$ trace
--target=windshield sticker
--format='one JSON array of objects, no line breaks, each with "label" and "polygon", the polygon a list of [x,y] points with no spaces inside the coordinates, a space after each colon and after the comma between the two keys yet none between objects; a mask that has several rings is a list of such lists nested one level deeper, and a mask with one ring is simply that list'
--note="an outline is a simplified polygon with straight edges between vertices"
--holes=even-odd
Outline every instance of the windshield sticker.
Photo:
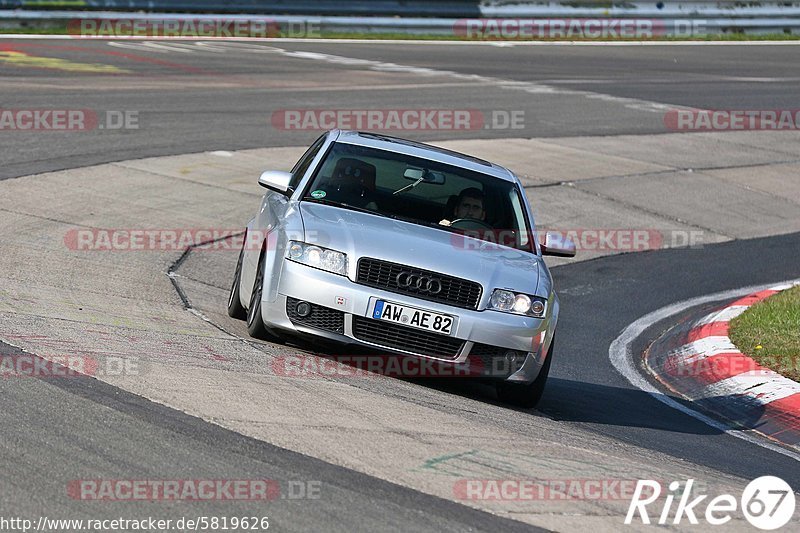
[{"label": "windshield sticker", "polygon": [[321,199],[325,197],[326,196],[326,192],[322,190],[316,190],[310,193],[311,197],[315,198],[316,199]]}]

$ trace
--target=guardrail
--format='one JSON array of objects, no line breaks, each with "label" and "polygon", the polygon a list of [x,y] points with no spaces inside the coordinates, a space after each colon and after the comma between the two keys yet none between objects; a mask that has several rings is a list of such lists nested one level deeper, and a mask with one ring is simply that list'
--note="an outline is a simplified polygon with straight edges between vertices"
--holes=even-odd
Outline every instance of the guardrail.
[{"label": "guardrail", "polygon": [[[588,27],[595,21],[635,19],[659,28],[658,36],[687,36],[687,27],[691,28],[691,36],[737,32],[750,33],[800,33],[800,2],[764,2],[757,6],[751,4],[742,6],[740,2],[629,2],[620,7],[608,2],[502,2],[451,0],[404,1],[394,0],[319,1],[301,0],[296,1],[202,0],[167,2],[163,0],[0,0],[0,26],[63,23],[83,19],[129,20],[154,19],[207,19],[253,20],[266,18],[281,27],[304,25],[313,25],[318,34],[289,36],[322,36],[333,33],[397,34],[471,37],[462,32],[468,23],[481,20],[485,27],[520,24],[559,24],[580,19],[580,24]],[[67,8],[105,6],[130,9],[146,5],[151,9],[169,4],[170,8],[159,12],[133,12],[60,9],[1,9],[10,6],[59,6]],[[592,37],[588,35],[572,33],[561,37]],[[481,38],[504,39],[502,34],[485,36]],[[196,12],[197,10],[218,11],[217,15]],[[385,13],[410,15],[401,17],[385,16]],[[177,13],[172,11],[186,8],[190,13]],[[252,7],[246,15],[237,12]],[[367,10],[374,16],[362,16]]]},{"label": "guardrail", "polygon": [[542,2],[521,0],[523,1],[499,2],[484,1],[480,6],[481,16],[489,18],[516,17],[548,18],[553,17],[590,17],[645,18],[755,18],[800,17],[800,2],[780,2],[776,1],[754,2],[730,1],[662,1],[604,2],[560,1]]},{"label": "guardrail", "polygon": [[224,13],[286,15],[439,17],[466,18],[525,17],[549,18],[554,17],[617,17],[680,18],[693,17],[716,18],[751,18],[800,17],[800,1],[772,1],[754,2],[705,0],[673,1],[568,0],[554,1],[530,0],[253,0],[0,0],[0,9],[108,11],[183,13]]},{"label": "guardrail", "polygon": [[479,7],[480,0],[214,0],[0,0],[0,9],[27,9],[34,10],[53,9],[60,10],[71,9],[88,10],[166,12],[265,14],[275,15],[378,16],[447,17],[482,17]]}]

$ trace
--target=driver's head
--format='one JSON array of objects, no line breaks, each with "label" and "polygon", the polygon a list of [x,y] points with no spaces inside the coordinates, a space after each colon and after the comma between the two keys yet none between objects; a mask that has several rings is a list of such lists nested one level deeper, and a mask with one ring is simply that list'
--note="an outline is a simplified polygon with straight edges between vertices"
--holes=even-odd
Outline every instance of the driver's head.
[{"label": "driver's head", "polygon": [[459,194],[455,209],[455,219],[467,218],[480,220],[484,220],[485,216],[484,203],[484,196],[482,191],[477,188],[467,188]]}]

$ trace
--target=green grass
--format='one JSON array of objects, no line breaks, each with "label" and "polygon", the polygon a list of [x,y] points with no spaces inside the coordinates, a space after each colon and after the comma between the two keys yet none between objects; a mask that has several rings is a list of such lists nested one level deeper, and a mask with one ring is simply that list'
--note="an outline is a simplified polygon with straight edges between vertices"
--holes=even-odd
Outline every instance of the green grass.
[{"label": "green grass", "polygon": [[740,351],[750,356],[762,365],[796,381],[800,381],[800,286],[777,294],[751,307],[741,315],[733,320],[730,325],[730,338]]},{"label": "green grass", "polygon": [[0,33],[5,34],[31,34],[54,35],[63,35],[67,34],[67,30],[66,26],[31,26],[27,27],[0,27]]},{"label": "green grass", "polygon": [[[310,38],[327,39],[360,39],[383,40],[411,40],[459,41],[504,42],[501,40],[468,39],[455,35],[448,35],[426,34],[413,35],[402,33],[368,33],[346,32],[325,32],[319,35],[311,35]],[[649,39],[653,41],[729,41],[800,40],[800,34],[794,34],[779,33],[758,35],[741,33],[727,33],[693,37],[665,37]],[[60,24],[44,26],[33,24],[25,27],[0,27],[0,33],[13,34],[67,35],[68,31],[66,24]],[[529,39],[529,41],[545,41],[549,42],[570,41],[639,41],[639,39],[615,39],[611,38],[601,39],[552,39]],[[527,41],[522,39],[509,39],[510,43]]]}]

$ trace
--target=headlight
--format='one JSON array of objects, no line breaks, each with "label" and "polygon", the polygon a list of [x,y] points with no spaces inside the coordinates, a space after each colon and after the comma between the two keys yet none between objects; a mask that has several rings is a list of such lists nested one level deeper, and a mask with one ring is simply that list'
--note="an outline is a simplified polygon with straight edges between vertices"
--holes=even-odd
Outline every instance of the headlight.
[{"label": "headlight", "polygon": [[294,261],[316,268],[337,274],[346,275],[347,271],[347,261],[344,253],[297,241],[290,241],[287,253],[287,258]]},{"label": "headlight", "polygon": [[489,309],[515,314],[531,316],[538,318],[544,318],[546,309],[546,300],[542,298],[521,293],[517,293],[503,289],[495,289],[492,294],[489,304]]}]

